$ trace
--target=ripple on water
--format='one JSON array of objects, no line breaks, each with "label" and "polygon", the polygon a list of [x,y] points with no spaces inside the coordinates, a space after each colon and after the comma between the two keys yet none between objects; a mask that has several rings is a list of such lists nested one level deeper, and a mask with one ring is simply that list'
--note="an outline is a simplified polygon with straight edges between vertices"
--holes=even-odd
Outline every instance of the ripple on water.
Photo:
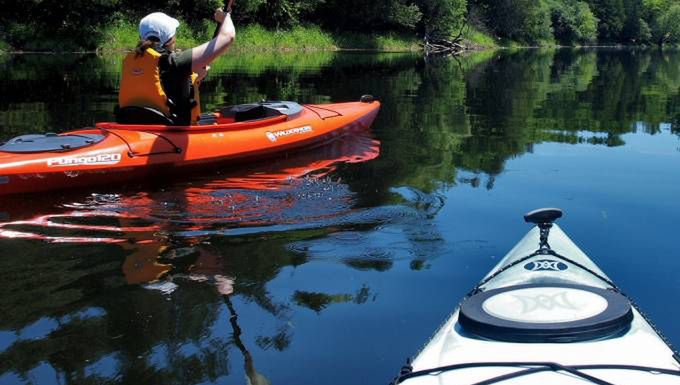
[{"label": "ripple on water", "polygon": [[431,217],[438,213],[445,203],[445,196],[436,192],[428,193],[412,187],[399,187],[390,189],[391,192],[400,196],[408,205],[416,208],[420,211]]},{"label": "ripple on water", "polygon": [[40,215],[30,219],[6,222],[0,223],[0,237],[16,239],[34,239],[57,243],[63,242],[82,243],[116,243],[129,241],[131,234],[152,234],[157,230],[158,226],[145,220],[125,214],[111,211],[91,210],[75,210],[60,214]]},{"label": "ripple on water", "polygon": [[393,254],[391,250],[381,249],[372,249],[365,251],[362,255],[358,257],[345,258],[341,261],[346,265],[355,269],[364,271],[371,270],[382,272],[391,269],[394,263],[392,258]]},{"label": "ripple on water", "polygon": [[360,242],[364,240],[366,236],[362,233],[357,231],[342,231],[335,233],[331,234],[330,237],[337,242],[346,243],[351,243]]},{"label": "ripple on water", "polygon": [[88,196],[84,202],[73,202],[62,204],[63,207],[68,208],[81,209],[85,208],[94,209],[104,209],[110,206],[116,207],[120,202],[122,195],[120,194],[102,194],[94,193]]},{"label": "ripple on water", "polygon": [[426,223],[421,226],[413,227],[408,229],[409,239],[414,242],[435,242],[444,241],[442,234],[438,230],[435,224],[431,223]]},{"label": "ripple on water", "polygon": [[306,243],[298,242],[293,242],[286,245],[286,249],[292,252],[300,254],[305,254],[309,252],[309,247]]},{"label": "ripple on water", "polygon": [[[382,271],[389,270],[396,261],[405,260],[422,260],[435,258],[446,253],[446,246],[442,236],[426,211],[409,204],[351,210],[343,215],[317,223],[307,223],[306,226],[316,226],[328,229],[328,234],[322,238],[317,236],[293,242],[287,246],[290,250],[303,254],[310,260],[318,260],[333,261],[344,264],[354,269]],[[418,266],[425,266],[424,262],[419,262]]]}]

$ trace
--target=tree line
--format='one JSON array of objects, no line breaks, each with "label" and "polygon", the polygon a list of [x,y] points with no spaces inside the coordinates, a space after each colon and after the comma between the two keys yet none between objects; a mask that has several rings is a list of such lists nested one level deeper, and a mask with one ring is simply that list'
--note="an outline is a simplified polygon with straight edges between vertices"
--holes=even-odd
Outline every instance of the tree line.
[{"label": "tree line", "polygon": [[[346,32],[371,34],[378,32],[396,32],[414,35],[447,37],[459,35],[467,28],[482,32],[504,41],[530,45],[551,44],[573,45],[588,44],[612,44],[651,45],[677,44],[680,40],[680,0],[371,0],[237,0],[233,16],[240,25],[257,24],[273,29],[285,29],[300,25],[314,24],[330,32]],[[213,9],[223,4],[222,0],[153,0],[142,2],[131,0],[0,0],[1,9],[14,11],[0,13],[0,39],[13,47],[20,48],[35,40],[71,39],[84,48],[95,48],[102,43],[102,31],[111,24],[122,20],[135,22],[146,13],[159,10],[180,18],[191,25],[194,30],[208,30]]]},{"label": "tree line", "polygon": [[[576,43],[639,44],[677,44],[680,37],[680,25],[675,21],[680,15],[680,1],[674,0],[589,0],[585,1],[567,0],[515,1],[503,0],[497,4],[510,3],[516,6],[521,2],[527,3],[515,8],[519,14],[517,19],[521,20],[524,27],[517,28],[518,32],[515,36],[518,40],[530,42],[543,38],[549,38],[551,32],[556,42],[570,44]],[[505,31],[514,32],[512,26]],[[502,7],[494,6],[495,11]]]}]

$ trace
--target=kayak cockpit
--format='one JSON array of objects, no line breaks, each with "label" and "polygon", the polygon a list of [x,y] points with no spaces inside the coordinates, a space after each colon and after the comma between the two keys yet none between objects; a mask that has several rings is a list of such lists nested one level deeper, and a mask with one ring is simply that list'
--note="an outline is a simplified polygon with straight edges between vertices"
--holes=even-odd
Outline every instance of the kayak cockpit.
[{"label": "kayak cockpit", "polygon": [[224,107],[214,113],[205,113],[200,115],[198,122],[193,125],[177,125],[172,118],[153,108],[147,107],[129,106],[116,109],[115,113],[116,123],[101,123],[96,126],[103,128],[110,128],[130,130],[177,131],[187,131],[221,129],[243,129],[281,122],[297,117],[302,113],[303,107],[296,102],[288,101],[262,101],[264,102],[235,105]]},{"label": "kayak cockpit", "polygon": [[219,112],[220,117],[224,119],[232,118],[234,122],[241,122],[253,120],[264,119],[283,115],[290,119],[298,116],[302,111],[302,106],[295,102],[287,101],[268,101],[264,102],[236,105],[222,108]]}]

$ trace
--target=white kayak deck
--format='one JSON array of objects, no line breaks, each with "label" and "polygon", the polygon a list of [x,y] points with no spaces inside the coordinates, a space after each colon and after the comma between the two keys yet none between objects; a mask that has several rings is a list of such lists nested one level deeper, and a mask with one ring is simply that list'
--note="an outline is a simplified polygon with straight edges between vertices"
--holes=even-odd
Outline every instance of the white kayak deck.
[{"label": "white kayak deck", "polygon": [[[459,309],[456,310],[412,362],[413,372],[449,365],[482,362],[554,362],[563,365],[583,365],[606,364],[646,366],[680,371],[680,366],[673,356],[673,352],[638,312],[633,308],[634,317],[630,329],[619,335],[593,341],[561,343],[523,343],[489,340],[472,335],[464,331],[458,323]],[[546,255],[538,255],[509,268],[480,287],[486,291],[497,288],[530,283],[570,283],[610,289],[608,284],[594,275],[575,265],[562,261],[567,266],[563,269],[533,271],[526,268],[527,263],[546,259]],[[478,368],[459,369],[407,379],[400,383],[409,385],[423,384],[469,385],[501,375],[526,369],[515,367],[484,367]],[[581,371],[617,385],[680,384],[680,376],[618,369],[600,369]],[[548,240],[553,251],[576,262],[608,279],[604,273],[590,260],[558,226],[553,225]],[[516,384],[528,385],[539,384],[592,384],[592,382],[565,372],[547,371],[498,382],[503,385]],[[532,254],[539,246],[539,229],[535,226],[498,264],[487,277],[517,260]]]}]

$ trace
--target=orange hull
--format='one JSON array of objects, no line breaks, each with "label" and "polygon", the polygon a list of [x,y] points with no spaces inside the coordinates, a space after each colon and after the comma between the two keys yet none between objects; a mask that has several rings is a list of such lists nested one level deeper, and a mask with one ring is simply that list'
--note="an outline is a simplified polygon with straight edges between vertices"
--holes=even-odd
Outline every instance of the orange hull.
[{"label": "orange hull", "polygon": [[104,134],[104,140],[81,149],[30,153],[18,153],[0,152],[0,195],[42,191],[116,183],[153,177],[161,173],[170,173],[183,169],[235,162],[261,158],[323,143],[356,130],[365,130],[373,123],[381,103],[374,101],[369,103],[357,102],[304,106],[302,113],[292,118],[281,116],[260,120],[236,123],[218,119],[217,124],[202,126],[174,127],[170,126],[137,126],[112,123],[99,123],[96,128],[69,132],[61,135]]}]

